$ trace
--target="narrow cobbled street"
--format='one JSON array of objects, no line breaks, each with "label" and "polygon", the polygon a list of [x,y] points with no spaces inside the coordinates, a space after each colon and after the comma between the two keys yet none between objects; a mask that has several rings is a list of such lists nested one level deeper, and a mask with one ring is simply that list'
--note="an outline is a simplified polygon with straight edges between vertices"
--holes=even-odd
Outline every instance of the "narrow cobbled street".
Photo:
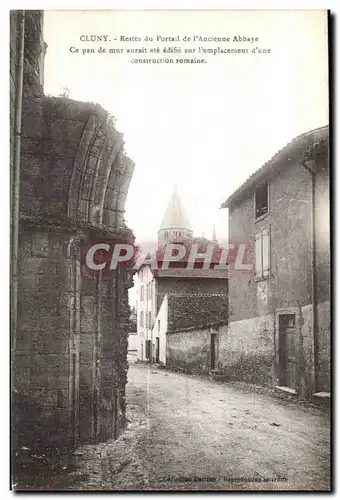
[{"label": "narrow cobbled street", "polygon": [[231,384],[216,382],[203,377],[174,373],[147,365],[131,363],[129,371],[129,382],[127,388],[127,398],[129,423],[126,432],[116,441],[94,445],[84,446],[77,451],[77,467],[70,477],[74,482],[72,489],[185,490],[327,490],[329,486],[329,448],[328,413],[318,408],[282,400],[265,393],[259,394]]}]

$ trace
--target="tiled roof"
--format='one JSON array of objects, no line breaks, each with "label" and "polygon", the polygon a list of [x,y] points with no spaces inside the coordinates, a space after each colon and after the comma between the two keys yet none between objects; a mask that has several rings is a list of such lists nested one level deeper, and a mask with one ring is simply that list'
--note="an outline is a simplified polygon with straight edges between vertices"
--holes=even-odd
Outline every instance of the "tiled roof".
[{"label": "tiled roof", "polygon": [[274,171],[278,166],[281,168],[286,166],[287,162],[291,161],[294,156],[309,152],[313,147],[328,139],[329,133],[329,128],[328,125],[302,134],[298,136],[281,149],[259,169],[248,178],[221,206],[221,208],[226,208],[233,204],[244,196],[248,189],[258,182],[263,180],[268,174]]}]

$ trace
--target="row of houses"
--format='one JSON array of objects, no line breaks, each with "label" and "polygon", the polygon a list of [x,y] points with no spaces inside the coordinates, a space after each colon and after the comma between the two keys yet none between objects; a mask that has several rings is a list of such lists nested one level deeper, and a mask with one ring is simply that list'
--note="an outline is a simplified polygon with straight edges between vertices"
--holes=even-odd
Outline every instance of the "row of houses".
[{"label": "row of houses", "polygon": [[[194,269],[186,269],[181,260],[165,270],[155,269],[143,264],[137,272],[137,311],[138,359],[163,363],[169,367],[187,371],[208,373],[217,369],[228,380],[238,380],[279,389],[304,396],[329,394],[331,381],[330,364],[331,355],[330,322],[330,241],[329,132],[326,126],[301,135],[290,142],[250,177],[223,203],[221,209],[229,209],[229,247],[245,246],[250,265],[245,269],[215,269],[218,257],[207,270],[198,264]],[[202,253],[212,242],[217,256],[223,251],[213,236],[212,241],[193,237],[190,223],[178,194],[174,192],[158,234],[160,247],[172,240],[187,245],[197,242]]]}]

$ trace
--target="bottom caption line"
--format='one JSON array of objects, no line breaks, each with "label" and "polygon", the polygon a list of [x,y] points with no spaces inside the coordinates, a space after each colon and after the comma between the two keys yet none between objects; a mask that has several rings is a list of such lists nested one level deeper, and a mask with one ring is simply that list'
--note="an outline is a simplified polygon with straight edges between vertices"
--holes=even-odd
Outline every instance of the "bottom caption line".
[{"label": "bottom caption line", "polygon": [[161,479],[167,482],[215,482],[238,483],[242,483],[246,482],[250,483],[254,482],[259,483],[282,482],[287,482],[289,478],[285,477],[251,477],[227,477],[229,476],[214,477],[206,476],[208,477],[194,476],[166,476]]}]

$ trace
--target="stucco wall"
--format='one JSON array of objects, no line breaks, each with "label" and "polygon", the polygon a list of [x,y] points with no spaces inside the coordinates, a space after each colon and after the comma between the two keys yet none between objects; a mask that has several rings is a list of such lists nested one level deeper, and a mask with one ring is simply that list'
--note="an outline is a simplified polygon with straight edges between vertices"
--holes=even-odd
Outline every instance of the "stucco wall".
[{"label": "stucco wall", "polygon": [[[136,286],[137,318],[137,329],[138,335],[143,343],[150,336],[150,332],[154,323],[156,315],[156,308],[155,304],[156,300],[155,287],[155,281],[149,266],[144,266],[139,271],[135,278]],[[146,315],[148,315],[151,311],[151,326],[149,325],[146,329]],[[140,313],[143,312],[144,320],[143,325],[141,325],[140,318]],[[143,291],[144,296],[143,300],[141,300],[141,287],[143,287],[144,293]],[[147,286],[149,286],[149,298],[147,298]]]},{"label": "stucco wall", "polygon": [[230,380],[242,380],[251,383],[271,386],[273,382],[274,372],[273,373],[275,348],[274,345],[274,320],[273,316],[267,315],[239,321],[230,322],[228,326],[223,326],[219,328],[219,353],[218,360],[220,369],[227,375]]},{"label": "stucco wall", "polygon": [[139,338],[137,333],[131,333],[130,331],[128,338],[128,352],[131,353],[138,355],[137,354],[139,347]]},{"label": "stucco wall", "polygon": [[[253,273],[231,270],[229,282],[229,336],[222,334],[221,339],[222,351],[221,358],[230,376],[245,380],[254,380],[264,384],[276,383],[274,374],[276,369],[275,360],[274,339],[277,343],[277,331],[269,324],[264,328],[264,318],[273,318],[269,320],[275,324],[276,311],[289,307],[302,312],[303,322],[300,341],[298,378],[297,385],[302,394],[329,387],[329,357],[330,341],[329,336],[330,310],[324,303],[329,299],[330,265],[329,224],[329,177],[326,157],[320,157],[318,161],[318,172],[316,178],[316,221],[317,293],[319,325],[318,330],[319,359],[318,364],[318,387],[314,387],[314,365],[311,306],[312,302],[311,231],[311,199],[312,187],[311,174],[300,165],[294,163],[279,170],[269,178],[269,214],[258,222],[254,221],[254,189],[246,197],[229,209],[229,239],[231,243],[244,243],[249,246],[251,259],[255,262],[254,247],[254,236],[261,228],[270,227],[270,278],[259,281],[255,281]],[[268,331],[267,340],[263,337],[263,331]],[[270,354],[270,338],[273,346]],[[235,352],[235,359],[231,358]]]},{"label": "stucco wall", "polygon": [[201,329],[167,334],[166,362],[166,366],[172,369],[184,371],[190,373],[209,373],[210,365],[210,333],[208,329]]},{"label": "stucco wall", "polygon": [[155,323],[152,334],[153,339],[159,336],[159,344],[160,348],[159,355],[159,360],[162,364],[166,365],[166,355],[167,341],[167,337],[166,333],[168,329],[168,298],[169,297],[165,296],[156,318]]},{"label": "stucco wall", "polygon": [[270,227],[271,250],[270,255],[270,279],[256,282],[252,273],[232,270],[229,281],[230,321],[249,319],[258,316],[272,313],[277,308],[293,305],[298,301],[301,307],[311,302],[310,235],[311,209],[311,183],[310,174],[297,164],[283,170],[279,175],[270,178],[269,195],[269,215],[258,222],[254,222],[254,197],[252,193],[237,205],[229,210],[229,238],[231,243],[245,243],[250,249],[251,262],[255,262],[254,242],[256,232],[265,227]]}]

